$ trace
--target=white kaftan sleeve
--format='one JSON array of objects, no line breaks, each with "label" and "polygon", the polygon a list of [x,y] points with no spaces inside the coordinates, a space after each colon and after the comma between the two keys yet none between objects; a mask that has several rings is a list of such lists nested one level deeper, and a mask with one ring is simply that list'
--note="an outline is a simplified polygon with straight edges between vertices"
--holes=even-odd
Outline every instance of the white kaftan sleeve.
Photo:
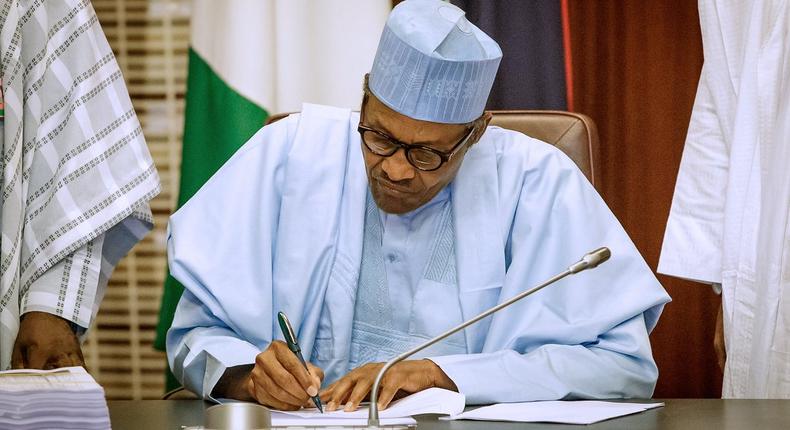
[{"label": "white kaftan sleeve", "polygon": [[707,66],[703,66],[702,72],[677,179],[657,272],[664,274],[709,283],[721,283],[721,274],[724,214],[728,179],[729,149],[723,137],[721,119],[717,114],[711,91]]},{"label": "white kaftan sleeve", "polygon": [[51,267],[31,284],[21,302],[20,315],[33,311],[38,311],[53,314],[65,319],[85,329],[89,328],[94,312],[94,306],[97,309],[107,283],[100,284],[100,275],[102,260],[102,249],[106,235],[102,234],[81,247]]},{"label": "white kaftan sleeve", "polygon": [[20,315],[32,311],[40,311],[56,315],[69,321],[76,326],[82,341],[97,314],[113,271],[118,262],[149,232],[154,224],[149,205],[143,204],[134,209],[131,215],[68,255],[44,272],[41,276],[31,283],[21,301]]},{"label": "white kaftan sleeve", "polygon": [[219,318],[213,315],[189,290],[185,290],[178,304],[173,325],[168,333],[168,357],[170,368],[186,388],[205,399],[217,401],[211,397],[211,392],[228,367],[254,363],[257,355],[261,351],[256,346],[242,339]]},{"label": "white kaftan sleeve", "polygon": [[278,221],[285,159],[290,147],[291,137],[298,121],[297,114],[259,130],[170,220],[168,227],[168,260],[171,273],[185,288],[167,336],[166,345],[170,367],[175,377],[188,389],[207,399],[227,367],[254,363],[255,356],[268,346],[272,338],[271,326],[273,252]]},{"label": "white kaftan sleeve", "polygon": [[455,355],[430,358],[447,374],[466,397],[467,404],[476,404],[567,399],[648,398],[652,395],[658,372],[652,358],[644,317],[640,314],[603,334],[594,345],[575,345],[547,344],[525,354],[509,349],[486,353]]}]

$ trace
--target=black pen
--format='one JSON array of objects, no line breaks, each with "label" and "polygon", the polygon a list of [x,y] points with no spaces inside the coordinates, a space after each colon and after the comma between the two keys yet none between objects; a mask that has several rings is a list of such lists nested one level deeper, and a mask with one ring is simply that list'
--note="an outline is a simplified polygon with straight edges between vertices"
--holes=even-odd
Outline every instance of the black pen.
[{"label": "black pen", "polygon": [[[309,370],[303,357],[294,332],[292,327],[286,315],[282,312],[278,312],[278,318],[279,324],[288,347],[297,357],[303,365],[309,374]],[[320,397],[318,395],[311,397],[318,410],[323,414],[323,409]]]}]

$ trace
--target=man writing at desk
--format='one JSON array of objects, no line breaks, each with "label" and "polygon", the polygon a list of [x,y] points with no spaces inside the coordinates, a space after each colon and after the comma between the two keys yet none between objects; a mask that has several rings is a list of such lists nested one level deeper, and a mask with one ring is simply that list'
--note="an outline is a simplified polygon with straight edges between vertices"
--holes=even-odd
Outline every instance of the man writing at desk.
[{"label": "man writing at desk", "polygon": [[[171,219],[168,245],[171,273],[186,286],[168,337],[168,356],[174,373],[186,387],[207,398],[229,397],[256,401],[281,410],[304,406],[317,390],[328,409],[354,409],[366,396],[383,361],[552,276],[591,249],[608,245],[613,259],[597,270],[563,281],[423,351],[421,356],[394,366],[383,380],[379,403],[384,408],[394,396],[436,386],[464,393],[469,404],[572,398],[651,397],[657,377],[648,337],[668,297],[610,211],[576,166],[557,149],[519,133],[488,126],[491,116],[483,111],[502,53],[497,43],[465,19],[459,8],[437,0],[407,0],[394,9],[385,27],[365,89],[361,112],[306,104],[301,112],[262,129]],[[279,310],[289,315],[311,369],[309,374],[281,341],[276,315]]]}]

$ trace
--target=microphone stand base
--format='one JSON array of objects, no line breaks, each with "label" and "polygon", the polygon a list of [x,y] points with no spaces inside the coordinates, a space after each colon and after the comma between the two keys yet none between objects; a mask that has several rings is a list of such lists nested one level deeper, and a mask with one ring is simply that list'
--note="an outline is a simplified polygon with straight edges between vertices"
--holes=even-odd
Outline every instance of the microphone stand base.
[{"label": "microphone stand base", "polygon": [[418,426],[415,424],[413,425],[389,425],[367,426],[361,428],[368,430],[413,430]]},{"label": "microphone stand base", "polygon": [[386,425],[382,424],[373,426],[365,425],[350,425],[328,426],[306,426],[302,427],[296,426],[288,426],[284,428],[288,430],[293,429],[313,429],[330,428],[333,430],[347,429],[360,430],[414,430],[417,428],[417,424],[411,424],[407,425],[403,424],[394,425]]}]

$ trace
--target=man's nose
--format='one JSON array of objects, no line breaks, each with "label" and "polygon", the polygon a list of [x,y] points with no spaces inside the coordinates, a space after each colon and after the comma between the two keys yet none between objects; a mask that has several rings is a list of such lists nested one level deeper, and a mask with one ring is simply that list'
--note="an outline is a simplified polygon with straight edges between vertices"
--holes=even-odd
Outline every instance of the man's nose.
[{"label": "man's nose", "polygon": [[387,176],[391,181],[396,182],[413,179],[415,176],[415,172],[413,166],[408,161],[405,154],[405,149],[399,148],[394,154],[386,158],[382,163],[382,168],[387,175]]}]

